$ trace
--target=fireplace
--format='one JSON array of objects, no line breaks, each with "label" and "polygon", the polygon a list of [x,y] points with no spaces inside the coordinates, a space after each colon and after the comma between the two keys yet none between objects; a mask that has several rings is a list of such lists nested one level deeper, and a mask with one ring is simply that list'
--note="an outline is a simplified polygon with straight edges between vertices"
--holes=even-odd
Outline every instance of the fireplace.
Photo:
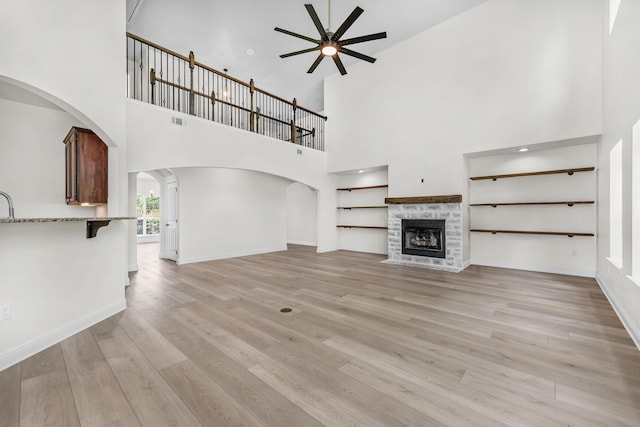
[{"label": "fireplace", "polygon": [[437,219],[433,220],[429,219],[402,219],[402,254],[413,255],[437,258],[446,258],[445,220]]},{"label": "fireplace", "polygon": [[430,196],[390,198],[384,199],[388,205],[388,259],[383,263],[455,272],[460,272],[466,267],[463,258],[463,237],[462,195],[451,195],[441,196]]}]

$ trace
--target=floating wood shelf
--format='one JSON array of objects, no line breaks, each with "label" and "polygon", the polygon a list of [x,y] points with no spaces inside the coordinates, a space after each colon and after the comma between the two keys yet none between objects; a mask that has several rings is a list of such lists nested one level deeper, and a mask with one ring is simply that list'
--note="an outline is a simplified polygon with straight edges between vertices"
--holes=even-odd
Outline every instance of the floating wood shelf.
[{"label": "floating wood shelf", "polygon": [[441,196],[432,196],[412,197],[390,198],[385,198],[385,204],[424,204],[447,203],[460,203],[462,200],[462,195],[445,195]]},{"label": "floating wood shelf", "polygon": [[541,171],[521,173],[510,174],[496,175],[482,176],[470,177],[470,180],[486,180],[490,179],[494,181],[501,178],[508,178],[530,176],[540,175],[557,174],[565,174],[572,175],[577,172],[587,172],[595,170],[595,167],[585,167],[583,168],[579,168],[565,169],[555,170]]},{"label": "floating wood shelf", "polygon": [[532,205],[568,205],[569,207],[573,206],[577,204],[594,204],[594,201],[558,201],[556,202],[523,202],[501,203],[488,203],[474,204],[470,204],[470,206],[490,206],[492,207],[503,206]]},{"label": "floating wood shelf", "polygon": [[337,209],[349,210],[354,209],[375,209],[382,208],[386,209],[389,207],[385,205],[386,206],[353,206],[337,207]]},{"label": "floating wood shelf", "polygon": [[388,188],[388,185],[377,185],[375,186],[353,187],[340,188],[336,189],[339,191],[343,191],[362,190],[370,189],[383,188]]},{"label": "floating wood shelf", "polygon": [[370,229],[388,229],[388,227],[384,226],[368,226],[350,225],[337,225],[337,228],[351,228]]},{"label": "floating wood shelf", "polygon": [[588,237],[592,237],[595,235],[592,233],[587,233],[565,232],[558,232],[536,231],[507,230],[500,230],[478,229],[471,229],[470,232],[480,232],[496,234],[500,233],[515,234],[545,235],[551,235],[572,237],[577,236]]}]

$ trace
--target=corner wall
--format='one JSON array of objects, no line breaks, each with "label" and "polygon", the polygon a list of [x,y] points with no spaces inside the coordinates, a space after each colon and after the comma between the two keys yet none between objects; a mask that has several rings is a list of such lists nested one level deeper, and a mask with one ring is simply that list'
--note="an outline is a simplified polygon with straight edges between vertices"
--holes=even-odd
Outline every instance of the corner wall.
[{"label": "corner wall", "polygon": [[[65,111],[49,110],[18,103],[0,101],[0,187],[14,197],[17,217],[93,216],[93,210],[71,209],[64,202],[64,148],[62,141],[71,124],[93,129],[109,147],[109,214],[115,216],[126,215],[127,196],[125,112],[124,106],[126,86],[125,17],[125,0],[104,1],[62,0],[54,2],[3,2],[0,18],[0,80],[29,91],[55,104]],[[0,255],[2,270],[0,281],[0,304],[10,304],[12,317],[0,324],[0,370],[5,368],[125,308],[124,289],[127,278],[126,223],[116,220],[101,230],[96,239],[85,239],[85,223],[0,224]]]},{"label": "corner wall", "polygon": [[[640,165],[632,165],[631,156],[632,151],[640,149],[638,140],[633,141],[633,128],[640,120],[640,57],[640,28],[637,24],[640,20],[640,3],[636,1],[624,0],[618,2],[620,6],[611,32],[607,31],[603,34],[604,58],[604,130],[598,152],[599,170],[598,190],[600,200],[598,214],[599,231],[597,265],[597,279],[623,322],[634,338],[636,344],[640,349],[640,284],[630,279],[630,275],[640,273],[631,271],[632,258],[640,257],[640,253],[631,252],[640,248],[632,248],[632,167],[640,168]],[[623,174],[622,189],[623,193],[622,234],[622,267],[620,268],[608,260],[610,252],[610,221],[615,220],[610,218],[610,169],[609,162],[611,149],[620,141],[622,142]],[[602,26],[609,31],[609,1],[605,1]],[[636,224],[640,224],[640,220],[636,218]]]},{"label": "corner wall", "polygon": [[[86,239],[85,222],[69,222],[0,224],[0,304],[10,306],[11,318],[0,323],[0,371],[88,326],[125,308],[124,292],[126,268],[124,254],[127,224],[123,221],[114,221],[107,227],[101,228],[96,238]],[[93,217],[93,208],[65,205],[65,150],[62,142],[70,127],[82,124],[65,112],[0,99],[0,189],[10,194],[13,198],[16,218],[45,217]],[[3,198],[0,202],[0,216],[6,217],[6,205]]]}]

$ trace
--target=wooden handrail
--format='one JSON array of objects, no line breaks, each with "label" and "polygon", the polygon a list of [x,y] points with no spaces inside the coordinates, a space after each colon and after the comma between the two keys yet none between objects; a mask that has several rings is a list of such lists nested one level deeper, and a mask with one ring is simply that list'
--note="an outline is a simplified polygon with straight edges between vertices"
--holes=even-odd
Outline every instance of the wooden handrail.
[{"label": "wooden handrail", "polygon": [[297,105],[297,103],[293,101],[287,100],[263,89],[257,87],[251,82],[245,82],[227,74],[227,73],[217,70],[198,61],[195,60],[192,52],[189,56],[185,56],[157,44],[128,32],[125,34],[131,38],[140,42],[177,57],[195,66],[197,66],[223,77],[252,90],[263,94],[287,104],[292,107],[317,116],[325,120],[329,119],[327,117],[304,107]]},{"label": "wooden handrail", "polygon": [[592,233],[568,232],[560,232],[538,231],[512,230],[506,230],[484,229],[471,229],[470,232],[481,232],[495,234],[501,233],[514,234],[519,234],[542,235],[552,235],[572,237],[576,236],[591,237],[595,235]]},{"label": "wooden handrail", "polygon": [[567,173],[568,175],[572,175],[577,172],[586,172],[595,170],[595,167],[585,167],[583,168],[579,168],[565,169],[555,170],[541,171],[520,173],[510,174],[496,175],[482,176],[470,177],[469,180],[486,180],[490,179],[494,181],[501,178],[508,178],[530,176],[540,175],[555,174],[562,174]]},{"label": "wooden handrail", "polygon": [[388,188],[388,185],[376,185],[374,186],[352,187],[340,188],[337,189],[337,191],[343,191],[362,190],[368,189],[383,188]]},{"label": "wooden handrail", "polygon": [[500,203],[485,203],[471,204],[468,206],[489,206],[493,207],[502,206],[531,205],[567,205],[570,207],[577,204],[594,204],[594,201],[557,201],[555,202],[522,202]]},{"label": "wooden handrail", "polygon": [[152,47],[170,54],[186,61],[189,62],[189,57],[182,55],[164,47],[140,37],[128,32],[125,34],[129,37],[142,43],[150,45]]}]

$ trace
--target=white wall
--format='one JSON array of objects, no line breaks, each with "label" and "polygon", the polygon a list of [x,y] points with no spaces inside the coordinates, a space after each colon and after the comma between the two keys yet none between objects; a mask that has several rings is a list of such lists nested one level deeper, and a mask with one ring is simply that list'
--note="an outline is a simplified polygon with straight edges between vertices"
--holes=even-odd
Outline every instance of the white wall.
[{"label": "white wall", "polygon": [[257,172],[217,168],[179,168],[174,171],[179,180],[179,244],[178,263],[182,264],[268,252],[286,250],[286,189],[291,181]]},{"label": "white wall", "polygon": [[[129,99],[127,103],[128,166],[130,171],[182,168],[187,167],[206,167],[250,170],[281,177],[310,186],[318,191],[317,200],[317,243],[319,252],[335,250],[337,246],[337,235],[335,227],[335,189],[334,178],[326,173],[326,153],[277,140],[223,125]],[[184,119],[186,126],[172,125],[172,116],[178,116]]]},{"label": "white wall", "polygon": [[[326,126],[329,171],[334,172],[384,164],[388,164],[389,197],[463,194],[463,213],[467,203],[466,161],[462,154],[600,134],[602,129],[601,0],[489,0],[466,12],[376,55],[376,64],[357,64],[349,68],[347,76],[334,75],[325,80],[325,113],[329,116]],[[469,256],[469,242],[465,239],[463,252],[466,263]]]},{"label": "white wall", "polygon": [[[622,0],[611,33],[607,30],[604,35],[604,129],[598,153],[600,171],[598,183],[599,199],[598,219],[599,223],[597,278],[628,329],[636,339],[636,343],[640,348],[640,284],[634,282],[629,278],[633,258],[637,259],[640,255],[632,252],[632,213],[631,204],[632,184],[631,158],[632,150],[638,150],[638,141],[633,142],[633,128],[640,119],[640,58],[637,54],[640,49],[640,29],[637,24],[640,19],[640,1]],[[623,210],[622,221],[622,267],[619,268],[608,260],[610,254],[609,175],[609,153],[618,142],[622,141],[623,166],[622,171]],[[603,27],[609,29],[609,1],[604,1]]]},{"label": "white wall", "polygon": [[[126,214],[127,198],[125,110],[124,106],[126,83],[125,60],[125,0],[105,1],[62,0],[58,2],[1,2],[0,33],[0,79],[39,95],[69,113],[41,111],[3,102],[0,129],[0,187],[5,187],[15,199],[17,217],[90,216],[94,213],[64,205],[64,147],[62,141],[71,123],[94,130],[109,147],[109,215]],[[18,361],[124,308],[124,286],[127,281],[126,223],[114,222],[99,231],[96,239],[85,239],[85,222],[72,223],[24,224],[0,225],[0,254],[2,274],[0,281],[0,303],[11,304],[13,318],[0,324],[0,369]]]},{"label": "white wall", "polygon": [[0,77],[5,77],[29,86],[76,117],[95,132],[110,146],[123,144],[125,136],[123,103],[126,92],[125,15],[125,0],[117,0],[106,2],[81,0],[37,1],[26,1],[16,2],[1,0],[0,7],[3,11],[0,17],[0,39],[9,42],[0,44],[0,53],[3,59],[0,63]]},{"label": "white wall", "polygon": [[[509,234],[496,234],[472,232],[470,238],[471,262],[475,264],[594,277],[596,268],[596,237],[579,237]],[[597,201],[597,171],[581,173],[533,176],[493,180],[470,180],[469,204],[493,203],[561,201]],[[555,232],[596,233],[596,204],[588,205],[575,204],[571,207],[564,205],[488,206],[470,206],[470,229],[550,231]],[[469,160],[469,176],[482,176],[597,166],[597,147],[595,143],[590,144],[548,149],[538,149],[534,146],[527,152],[513,152],[506,154],[473,158]]]},{"label": "white wall", "polygon": [[[85,222],[24,224],[0,224],[0,304],[10,304],[12,317],[0,324],[0,370],[111,314],[124,308],[124,272],[125,222],[114,221],[107,227],[100,229],[96,238],[86,239]],[[10,194],[14,200],[16,217],[93,217],[93,208],[65,205],[65,153],[63,140],[71,125],[83,125],[65,112],[0,99],[0,189]],[[7,217],[3,201],[0,216]]]},{"label": "white wall", "polygon": [[379,54],[376,64],[355,64],[346,76],[334,75],[325,81],[325,111],[329,118],[326,127],[330,171],[341,171],[382,164],[389,164],[389,197],[455,194],[462,194],[466,186],[463,153],[597,134],[601,132],[601,9],[599,0],[489,0],[476,7]]},{"label": "white wall", "polygon": [[286,190],[286,203],[287,243],[311,246],[317,246],[317,209],[316,192],[312,189],[300,183],[291,183]]},{"label": "white wall", "polygon": [[[388,237],[387,230],[380,229],[339,228],[339,236],[338,245],[339,249],[381,254],[387,254],[388,248]],[[340,209],[336,210],[337,223],[341,225],[388,226],[388,220],[387,209],[383,208],[375,209],[354,209],[348,210]],[[354,206],[385,206],[385,199],[387,195],[387,188],[376,188],[372,189],[345,191],[337,191],[337,206],[345,207]],[[386,185],[388,181],[386,168],[379,170],[349,173],[337,175],[337,188],[347,188]]]}]

